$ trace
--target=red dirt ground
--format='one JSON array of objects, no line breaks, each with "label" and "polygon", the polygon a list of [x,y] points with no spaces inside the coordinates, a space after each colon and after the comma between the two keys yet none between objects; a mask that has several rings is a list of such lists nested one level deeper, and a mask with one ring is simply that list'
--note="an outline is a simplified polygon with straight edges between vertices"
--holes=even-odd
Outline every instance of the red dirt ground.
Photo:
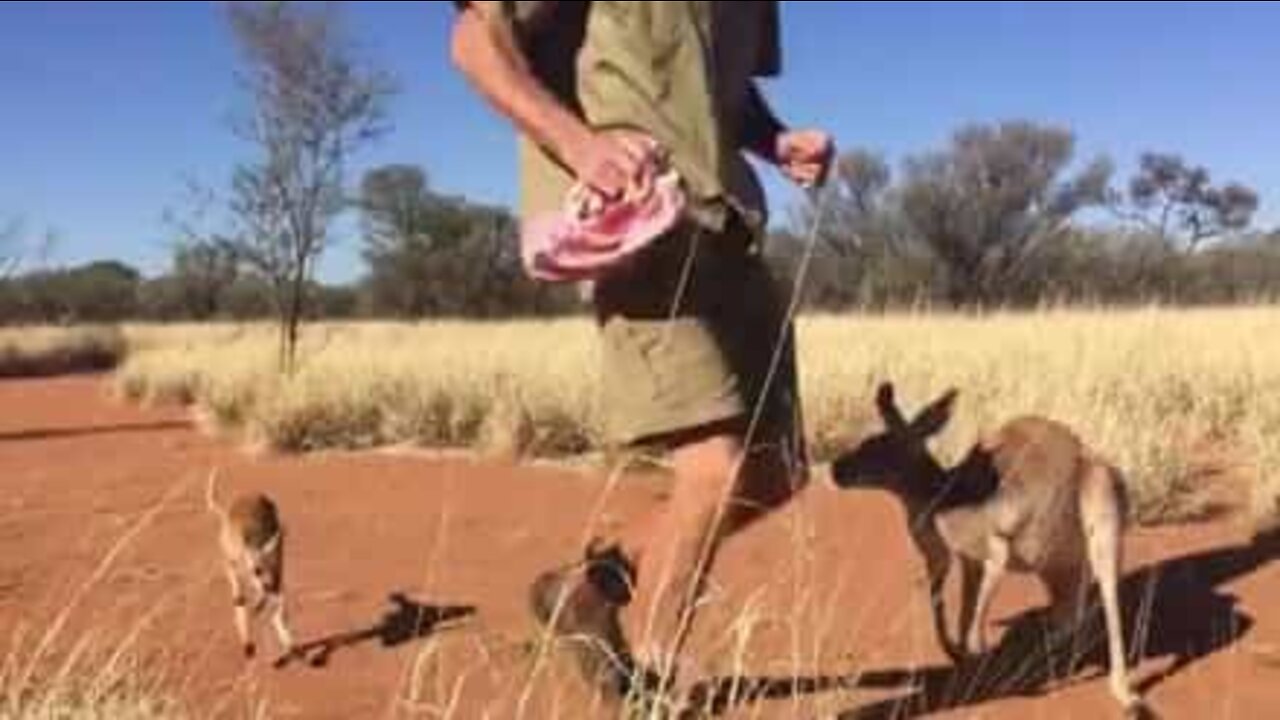
[{"label": "red dirt ground", "polygon": [[[599,504],[605,524],[634,516],[662,497],[662,479],[628,478],[607,496],[601,478],[582,472],[375,453],[292,458],[252,457],[198,433],[179,410],[141,410],[109,400],[102,378],[0,382],[0,637],[6,641],[23,627],[43,631],[65,610],[69,621],[53,645],[62,648],[87,637],[113,647],[133,632],[149,667],[163,667],[168,688],[186,698],[201,717],[246,717],[253,702],[265,704],[268,716],[289,718],[480,717],[592,717],[584,694],[563,658],[535,669],[535,630],[524,607],[524,586],[539,571],[573,556]],[[873,494],[840,494],[818,483],[790,508],[730,543],[715,572],[715,590],[694,634],[698,676],[755,678],[721,717],[876,718],[915,717],[1065,718],[1117,716],[1096,663],[1067,680],[1051,680],[1044,661],[1012,648],[965,674],[954,671],[933,642],[919,580],[920,567],[907,545],[901,516],[887,498]],[[1130,536],[1126,588],[1136,683],[1165,718],[1268,718],[1280,716],[1280,671],[1254,651],[1280,642],[1280,577],[1267,552],[1245,545],[1237,524],[1224,523],[1137,531]],[[267,657],[246,665],[235,648],[226,585],[215,562],[214,527],[202,504],[204,477],[213,464],[224,468],[223,495],[245,488],[268,489],[279,501],[289,530],[287,574],[300,640],[345,636],[320,668],[301,664],[272,670],[270,636],[259,636]],[[475,612],[420,638],[377,630],[395,592],[435,608],[472,607]],[[1044,600],[1033,582],[1014,577],[999,592],[991,637],[1033,627],[1026,615]],[[178,492],[92,582],[86,585],[113,545],[171,490]],[[35,642],[10,641],[29,652]]]}]

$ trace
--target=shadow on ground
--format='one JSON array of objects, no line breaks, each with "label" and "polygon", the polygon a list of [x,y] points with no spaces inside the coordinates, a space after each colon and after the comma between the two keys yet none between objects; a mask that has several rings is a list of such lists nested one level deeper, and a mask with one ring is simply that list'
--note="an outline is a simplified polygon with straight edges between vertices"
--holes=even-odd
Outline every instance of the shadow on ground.
[{"label": "shadow on ground", "polygon": [[[1063,687],[1107,674],[1105,634],[1097,611],[1085,631],[1068,647],[1050,648],[1046,608],[1037,608],[1007,620],[999,645],[986,655],[960,666],[944,665],[921,668],[872,670],[849,676],[797,678],[724,678],[700,684],[693,694],[703,715],[715,717],[757,703],[856,689],[902,690],[903,695],[845,712],[839,720],[896,720],[969,707],[1002,698],[1041,696]],[[1133,661],[1168,660],[1166,667],[1134,684],[1143,695],[1197,662],[1239,642],[1252,628],[1253,619],[1239,609],[1238,598],[1221,588],[1262,568],[1280,555],[1280,532],[1250,544],[1212,550],[1157,562],[1128,573],[1120,586],[1130,655]]]},{"label": "shadow on ground", "polygon": [[393,593],[388,598],[393,607],[372,626],[336,634],[306,643],[298,647],[292,656],[287,656],[276,663],[278,667],[283,667],[296,660],[304,661],[312,667],[319,668],[327,666],[335,652],[368,643],[377,642],[382,648],[393,649],[415,641],[427,638],[440,629],[445,629],[460,621],[468,619],[476,613],[475,608],[466,606],[440,607],[421,604],[410,599],[402,593]]},{"label": "shadow on ground", "polygon": [[134,434],[182,430],[187,430],[193,427],[191,421],[166,421],[163,422],[63,428],[45,428],[6,432],[0,432],[0,442],[11,442],[68,439],[83,437],[109,435]]}]

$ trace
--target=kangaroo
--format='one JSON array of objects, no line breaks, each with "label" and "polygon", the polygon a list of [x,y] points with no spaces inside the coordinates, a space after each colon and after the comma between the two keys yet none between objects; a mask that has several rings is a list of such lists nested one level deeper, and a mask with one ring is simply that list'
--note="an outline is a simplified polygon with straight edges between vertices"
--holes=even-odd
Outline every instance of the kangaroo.
[{"label": "kangaroo", "polygon": [[264,495],[256,493],[239,496],[226,508],[219,504],[215,495],[218,472],[214,470],[209,476],[206,497],[207,508],[219,519],[219,546],[227,579],[231,590],[236,630],[246,658],[255,657],[256,647],[250,629],[250,609],[246,586],[252,589],[256,596],[252,612],[256,615],[272,605],[272,622],[278,641],[284,652],[281,661],[293,656],[296,650],[292,634],[288,626],[287,609],[283,590],[284,532],[275,503]]},{"label": "kangaroo", "polygon": [[[1117,589],[1129,503],[1121,471],[1087,448],[1069,428],[1053,420],[1031,416],[1017,418],[980,440],[957,466],[945,469],[930,453],[926,442],[948,424],[958,391],[950,390],[908,422],[898,408],[892,384],[882,384],[877,391],[877,404],[885,429],[832,463],[832,480],[839,488],[879,488],[893,493],[905,506],[912,541],[925,560],[935,629],[939,641],[954,661],[986,652],[983,627],[997,585],[1007,571],[1034,574],[1044,583],[1052,599],[1051,619],[1058,629],[1073,632],[1083,618],[1090,580],[1098,581],[1108,639],[1110,692],[1130,716],[1144,710],[1129,681]],[[962,584],[959,632],[964,634],[963,644],[949,640],[941,594],[954,557],[961,564]]]}]

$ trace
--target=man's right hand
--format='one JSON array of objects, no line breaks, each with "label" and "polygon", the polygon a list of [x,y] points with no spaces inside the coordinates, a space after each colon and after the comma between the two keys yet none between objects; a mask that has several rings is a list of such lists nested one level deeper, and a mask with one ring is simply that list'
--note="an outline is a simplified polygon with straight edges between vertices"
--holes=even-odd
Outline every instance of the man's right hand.
[{"label": "man's right hand", "polygon": [[561,154],[563,160],[578,180],[593,190],[610,199],[619,197],[631,186],[651,179],[644,176],[653,172],[653,160],[658,151],[657,144],[648,136],[635,130],[585,131],[562,149]]},{"label": "man's right hand", "polygon": [[533,74],[498,3],[472,2],[459,16],[452,35],[451,55],[455,64],[468,79],[499,112],[514,121],[517,128],[540,146],[550,148],[579,181],[603,197],[610,199],[618,197],[633,183],[642,185],[651,169],[649,161],[656,153],[655,143],[645,134],[628,130],[594,131],[550,93]]}]

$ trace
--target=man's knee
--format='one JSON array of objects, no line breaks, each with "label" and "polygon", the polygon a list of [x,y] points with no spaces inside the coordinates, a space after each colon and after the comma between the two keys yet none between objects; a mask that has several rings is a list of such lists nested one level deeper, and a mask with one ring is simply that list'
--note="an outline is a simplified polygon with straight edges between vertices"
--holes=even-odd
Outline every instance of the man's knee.
[{"label": "man's knee", "polygon": [[742,444],[736,435],[723,434],[691,441],[675,449],[673,454],[677,470],[687,474],[720,478],[731,476],[736,469],[741,457]]},{"label": "man's knee", "polygon": [[683,486],[678,489],[683,512],[701,515],[713,510],[724,524],[724,530],[730,532],[784,505],[804,486],[807,473],[803,465],[788,451],[785,443],[769,443],[757,444],[745,453],[741,434],[731,431],[733,426],[725,426],[730,431],[691,439],[675,450],[677,481]]}]

